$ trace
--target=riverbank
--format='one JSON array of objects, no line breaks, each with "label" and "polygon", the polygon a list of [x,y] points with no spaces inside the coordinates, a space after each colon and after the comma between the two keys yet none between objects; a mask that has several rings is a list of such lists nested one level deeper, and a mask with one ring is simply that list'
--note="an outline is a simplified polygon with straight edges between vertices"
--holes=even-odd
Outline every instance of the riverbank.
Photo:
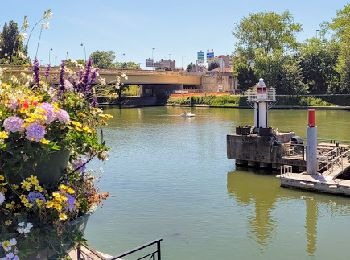
[{"label": "riverbank", "polygon": [[[350,110],[350,95],[324,95],[320,96],[276,96],[277,101],[273,105],[273,109],[305,109],[310,108],[340,110]],[[247,98],[245,96],[237,95],[210,95],[198,94],[194,95],[179,94],[175,95],[171,95],[168,100],[166,105],[171,106],[196,107],[228,108],[250,108],[250,106],[247,102]]]}]

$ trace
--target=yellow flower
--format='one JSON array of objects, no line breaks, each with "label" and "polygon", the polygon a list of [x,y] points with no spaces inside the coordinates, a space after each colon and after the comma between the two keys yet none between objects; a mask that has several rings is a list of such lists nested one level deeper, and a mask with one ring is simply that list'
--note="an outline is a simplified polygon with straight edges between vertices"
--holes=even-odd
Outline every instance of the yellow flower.
[{"label": "yellow flower", "polygon": [[2,242],[2,246],[5,251],[10,251],[8,250],[11,246],[10,241],[6,240]]},{"label": "yellow flower", "polygon": [[85,126],[84,128],[83,126],[83,130],[89,133],[92,133],[92,131],[89,127]]},{"label": "yellow flower", "polygon": [[52,208],[54,204],[52,201],[48,201],[46,204],[47,209],[48,208]]},{"label": "yellow flower", "polygon": [[10,220],[6,220],[5,223],[6,226],[8,226],[12,224],[12,221]]},{"label": "yellow flower", "polygon": [[72,121],[71,120],[71,124],[77,127],[82,127],[82,124],[80,122]]},{"label": "yellow flower", "polygon": [[0,175],[0,181],[6,180],[5,179],[3,175]]},{"label": "yellow flower", "polygon": [[67,220],[67,218],[68,218],[66,214],[62,213],[59,214],[59,219],[62,221]]},{"label": "yellow flower", "polygon": [[10,209],[10,210],[15,208],[15,202],[13,201],[10,202],[12,203],[8,203],[5,205],[6,209]]},{"label": "yellow flower", "polygon": [[50,141],[44,138],[39,141],[43,144],[49,144],[50,142]]},{"label": "yellow flower", "polygon": [[26,181],[23,181],[22,184],[22,188],[27,191],[30,191],[32,185],[30,185],[32,184]]},{"label": "yellow flower", "polygon": [[43,203],[44,203],[43,200],[37,199],[35,201],[39,208],[42,207]]},{"label": "yellow flower", "polygon": [[75,192],[72,188],[68,188],[67,191],[67,193],[72,194],[76,193]]},{"label": "yellow flower", "polygon": [[0,134],[0,139],[7,139],[8,137],[8,133],[5,131],[1,131]]}]

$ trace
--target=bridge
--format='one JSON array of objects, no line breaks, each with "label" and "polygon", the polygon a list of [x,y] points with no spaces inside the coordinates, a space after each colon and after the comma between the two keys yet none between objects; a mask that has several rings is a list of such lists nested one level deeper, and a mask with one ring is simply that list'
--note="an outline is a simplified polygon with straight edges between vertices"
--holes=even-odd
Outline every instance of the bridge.
[{"label": "bridge", "polygon": [[[115,84],[117,77],[124,73],[127,75],[127,79],[123,79],[122,81],[124,85],[136,85],[140,86],[139,97],[152,97],[155,99],[166,96],[176,91],[203,92],[233,91],[236,87],[236,80],[233,78],[232,73],[212,73],[208,74],[201,72],[196,73],[183,71],[162,71],[113,69],[99,69],[100,78],[101,77],[105,79],[106,84]],[[0,68],[4,68],[4,75],[19,75],[21,72],[29,75],[33,74],[32,67],[28,66],[0,65]],[[55,78],[58,84],[60,67],[52,67],[50,71],[51,78]],[[44,77],[45,67],[40,67],[40,74]]]},{"label": "bridge", "polygon": [[[124,84],[129,85],[174,85],[201,86],[201,78],[203,73],[191,73],[180,71],[158,71],[142,70],[108,69],[99,69],[99,73],[102,78],[104,78],[107,84],[111,84],[116,81],[116,77],[121,75],[123,73],[128,76],[128,80],[123,80]],[[28,67],[11,65],[0,65],[0,68],[3,68],[5,74],[9,73],[17,75],[21,73],[32,74],[32,67]],[[60,67],[52,67],[50,71],[51,75],[58,75],[60,71]],[[43,74],[46,68],[44,67],[40,67],[40,73]]]}]

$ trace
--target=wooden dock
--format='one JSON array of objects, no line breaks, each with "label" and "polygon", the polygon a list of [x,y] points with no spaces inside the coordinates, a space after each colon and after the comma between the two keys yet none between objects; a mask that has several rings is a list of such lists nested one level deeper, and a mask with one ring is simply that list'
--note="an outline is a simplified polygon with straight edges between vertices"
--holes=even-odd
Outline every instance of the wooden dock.
[{"label": "wooden dock", "polygon": [[319,173],[315,175],[311,175],[306,172],[298,173],[292,173],[292,167],[286,165],[281,167],[281,175],[277,176],[281,178],[281,186],[285,187],[302,189],[317,192],[321,192],[339,195],[350,196],[350,177],[348,173],[350,172],[350,163],[348,155],[349,149],[349,145],[339,145],[327,143],[320,143],[318,147],[318,151]]}]

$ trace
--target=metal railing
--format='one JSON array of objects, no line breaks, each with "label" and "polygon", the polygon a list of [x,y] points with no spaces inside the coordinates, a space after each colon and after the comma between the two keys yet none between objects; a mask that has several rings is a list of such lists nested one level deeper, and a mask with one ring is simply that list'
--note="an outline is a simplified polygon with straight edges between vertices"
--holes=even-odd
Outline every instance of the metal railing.
[{"label": "metal railing", "polygon": [[[249,102],[253,102],[258,101],[258,92],[257,94],[256,89],[248,89],[250,90],[246,91],[245,96],[247,97],[247,101]],[[276,92],[275,88],[267,88],[266,96],[266,100],[264,100],[268,102],[272,102],[276,101]]]},{"label": "metal railing", "polygon": [[345,170],[344,169],[344,161],[343,159],[347,157],[349,152],[348,150],[342,151],[341,150],[339,147],[337,147],[323,155],[320,159],[319,157],[319,162],[320,166],[322,163],[323,165],[324,166],[320,167],[319,171],[329,171],[330,173],[333,172],[334,167],[337,166],[341,167],[341,171]]},{"label": "metal railing", "polygon": [[111,260],[115,260],[120,259],[123,257],[128,256],[145,249],[154,246],[156,246],[156,250],[152,252],[138,258],[136,259],[139,260],[144,259],[161,260],[161,242],[164,240],[162,239],[158,239],[143,245],[131,250],[117,256],[108,259]]}]

